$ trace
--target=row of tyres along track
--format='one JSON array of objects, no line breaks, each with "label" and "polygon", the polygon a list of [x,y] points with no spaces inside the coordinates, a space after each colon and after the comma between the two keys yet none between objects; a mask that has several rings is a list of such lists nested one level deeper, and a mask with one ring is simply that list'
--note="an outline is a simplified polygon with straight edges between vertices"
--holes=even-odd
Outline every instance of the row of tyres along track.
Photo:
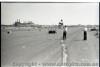
[{"label": "row of tyres along track", "polygon": [[[8,47],[5,49],[9,49],[10,52],[10,50],[14,49],[18,48],[18,47],[22,46],[27,43],[31,43],[26,45],[28,46],[31,45],[33,45],[33,40],[34,42],[34,46],[36,42],[41,43],[48,41],[47,40],[45,36],[48,36],[46,35],[39,36],[37,35],[41,35],[41,33],[39,33],[37,34],[33,34],[35,35],[34,36],[32,36],[30,35],[26,35],[20,36],[20,35],[16,37],[16,39],[17,41],[19,37],[20,39],[22,40],[20,41],[25,41],[26,40],[26,42],[24,42],[20,44],[19,42],[13,44],[15,44],[14,46],[12,43],[11,48],[11,49],[9,48],[11,47]],[[21,39],[22,38],[27,36],[29,39],[29,37],[33,37],[33,38],[30,38],[30,41],[27,41],[27,39],[23,38],[25,39]],[[39,40],[42,36],[43,38],[44,36],[45,40],[41,40],[43,41]],[[34,40],[34,37],[35,36],[38,36],[36,37]],[[42,33],[42,35],[43,34],[45,33]],[[14,36],[13,38],[15,38]],[[33,33],[34,33],[34,32],[33,31]],[[14,34],[14,33],[13,32],[13,34]],[[37,42],[37,40],[38,40],[38,41]],[[13,42],[13,41],[12,40],[12,42]],[[3,47],[2,48],[3,50]],[[12,47],[13,47],[13,48],[12,49]]]}]

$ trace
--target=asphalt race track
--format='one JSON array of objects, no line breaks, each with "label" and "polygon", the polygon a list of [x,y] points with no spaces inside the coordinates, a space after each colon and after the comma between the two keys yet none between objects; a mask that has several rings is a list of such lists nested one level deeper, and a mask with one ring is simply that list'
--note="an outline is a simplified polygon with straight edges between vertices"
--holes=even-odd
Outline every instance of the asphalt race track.
[{"label": "asphalt race track", "polygon": [[[20,63],[29,62],[33,62],[37,63],[38,66],[36,67],[44,67],[40,64],[45,63],[62,63],[62,49],[61,45],[62,35],[63,30],[61,29],[57,29],[57,34],[48,34],[48,29],[43,29],[40,31],[37,29],[31,29],[31,31],[25,30],[21,31],[20,29],[19,31],[11,30],[12,32],[11,34],[7,34],[7,31],[2,31],[1,34],[1,63],[2,67],[11,67],[9,66],[16,67],[12,65],[14,64],[12,63]],[[98,39],[95,35],[94,36],[95,32],[88,31],[88,40],[84,41],[83,38],[83,28],[79,27],[71,27],[73,28],[68,28],[67,38],[64,42],[64,43],[66,46],[67,53],[68,57],[66,60],[71,63],[71,62],[84,63],[82,62],[90,63],[88,62],[98,63],[99,59],[99,37]],[[50,67],[49,65],[48,67]],[[70,65],[69,67],[71,67]]]}]

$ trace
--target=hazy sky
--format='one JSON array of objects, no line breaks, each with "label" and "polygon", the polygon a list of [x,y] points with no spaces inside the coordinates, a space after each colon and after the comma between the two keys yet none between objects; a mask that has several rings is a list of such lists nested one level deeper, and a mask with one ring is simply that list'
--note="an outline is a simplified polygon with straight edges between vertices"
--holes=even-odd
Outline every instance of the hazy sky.
[{"label": "hazy sky", "polygon": [[47,24],[51,25],[53,24],[57,24],[59,23],[61,19],[63,19],[63,23],[67,25],[76,24],[99,24],[99,3],[1,3],[1,24],[12,24],[18,19],[20,19],[21,22],[28,21],[32,21],[36,24],[42,24],[47,25]]}]

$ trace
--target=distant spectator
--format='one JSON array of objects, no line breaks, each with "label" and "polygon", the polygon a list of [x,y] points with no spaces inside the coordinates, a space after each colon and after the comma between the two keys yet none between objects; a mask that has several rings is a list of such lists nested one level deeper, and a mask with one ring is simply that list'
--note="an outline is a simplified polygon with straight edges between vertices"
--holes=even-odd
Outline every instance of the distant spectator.
[{"label": "distant spectator", "polygon": [[87,28],[84,28],[84,40],[87,40]]},{"label": "distant spectator", "polygon": [[96,26],[96,35],[98,35],[99,34],[99,30]]},{"label": "distant spectator", "polygon": [[63,40],[67,39],[66,38],[67,32],[67,28],[68,27],[64,26],[63,35]]}]

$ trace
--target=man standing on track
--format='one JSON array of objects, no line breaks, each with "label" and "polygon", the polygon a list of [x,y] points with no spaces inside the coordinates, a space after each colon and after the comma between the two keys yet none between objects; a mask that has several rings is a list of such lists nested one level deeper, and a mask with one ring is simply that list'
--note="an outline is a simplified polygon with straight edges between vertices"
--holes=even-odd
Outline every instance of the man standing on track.
[{"label": "man standing on track", "polygon": [[87,28],[85,28],[84,31],[84,40],[87,40]]},{"label": "man standing on track", "polygon": [[63,35],[63,40],[67,39],[66,38],[67,32],[67,28],[68,27],[64,26]]}]

